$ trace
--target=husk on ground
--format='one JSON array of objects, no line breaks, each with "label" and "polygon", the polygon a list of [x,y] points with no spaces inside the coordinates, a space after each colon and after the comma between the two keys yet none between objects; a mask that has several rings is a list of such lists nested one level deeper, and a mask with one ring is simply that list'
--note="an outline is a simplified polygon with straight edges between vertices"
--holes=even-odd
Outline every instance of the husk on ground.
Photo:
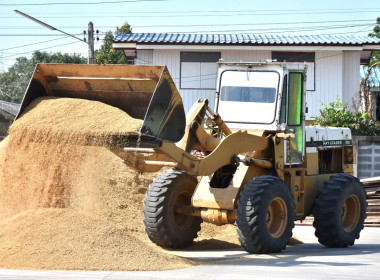
[{"label": "husk on ground", "polygon": [[[77,99],[44,97],[36,100],[29,106],[27,111],[11,126],[8,137],[0,143],[0,268],[27,269],[91,270],[159,270],[179,268],[194,265],[193,261],[173,256],[155,245],[148,239],[145,233],[142,220],[143,201],[149,184],[157,174],[138,174],[124,164],[122,160],[99,142],[97,146],[89,146],[85,145],[89,135],[101,139],[106,135],[121,134],[138,129],[142,121],[131,118],[123,111],[99,102]],[[198,238],[191,250],[238,247],[234,226],[217,227],[208,224],[203,226]]]}]

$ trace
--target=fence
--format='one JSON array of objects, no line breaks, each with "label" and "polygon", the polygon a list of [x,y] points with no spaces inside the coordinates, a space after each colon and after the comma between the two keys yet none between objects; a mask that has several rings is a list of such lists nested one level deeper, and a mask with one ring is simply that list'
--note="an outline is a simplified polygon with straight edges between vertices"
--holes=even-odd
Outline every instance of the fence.
[{"label": "fence", "polygon": [[361,179],[380,176],[380,137],[376,136],[375,137],[363,136],[353,136],[353,144],[356,148],[357,156],[356,163],[357,177]]}]

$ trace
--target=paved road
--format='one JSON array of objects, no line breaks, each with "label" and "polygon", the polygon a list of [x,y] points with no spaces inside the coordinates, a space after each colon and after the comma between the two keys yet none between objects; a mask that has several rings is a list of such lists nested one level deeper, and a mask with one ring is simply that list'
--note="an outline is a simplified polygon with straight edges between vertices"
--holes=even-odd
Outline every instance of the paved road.
[{"label": "paved road", "polygon": [[289,246],[283,253],[267,255],[250,255],[239,249],[223,251],[185,252],[176,252],[176,255],[209,260],[211,264],[182,269],[167,271],[143,272],[117,272],[71,271],[41,271],[19,270],[0,270],[0,279],[18,279],[22,280],[39,279],[55,279],[59,280],[72,279],[114,280],[121,279],[203,279],[212,280],[235,279],[335,279],[380,279],[380,228],[365,228],[362,232],[361,237],[353,247],[340,249],[330,249],[319,244],[314,236],[314,229],[310,226],[295,226],[294,235],[302,240],[304,244]]}]

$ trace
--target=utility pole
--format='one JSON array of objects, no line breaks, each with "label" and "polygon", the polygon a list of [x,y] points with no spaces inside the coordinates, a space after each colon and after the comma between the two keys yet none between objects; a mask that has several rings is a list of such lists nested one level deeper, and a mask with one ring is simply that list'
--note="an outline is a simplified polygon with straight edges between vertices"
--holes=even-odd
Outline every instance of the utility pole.
[{"label": "utility pole", "polygon": [[88,27],[88,64],[94,64],[95,59],[94,58],[94,32],[93,23],[91,22],[89,22]]}]

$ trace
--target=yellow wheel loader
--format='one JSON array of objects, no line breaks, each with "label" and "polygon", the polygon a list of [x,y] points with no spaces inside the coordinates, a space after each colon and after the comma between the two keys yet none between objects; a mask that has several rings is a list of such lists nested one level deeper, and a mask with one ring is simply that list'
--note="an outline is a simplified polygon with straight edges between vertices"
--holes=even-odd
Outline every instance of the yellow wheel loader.
[{"label": "yellow wheel loader", "polygon": [[301,220],[310,215],[314,216],[315,234],[321,244],[330,247],[346,247],[355,243],[363,227],[366,216],[366,194],[360,181],[353,176],[354,153],[350,130],[346,128],[305,127],[305,97],[306,65],[299,63],[280,63],[271,61],[256,63],[231,63],[220,61],[218,65],[218,79],[215,103],[215,112],[208,108],[208,100],[198,100],[185,117],[182,100],[166,68],[161,66],[83,65],[61,65],[41,64],[37,66],[25,96],[20,112],[36,97],[46,95],[81,98],[96,100],[118,107],[133,117],[144,119],[141,130],[123,135],[113,135],[102,142],[138,172],[156,172],[165,168],[149,186],[144,204],[144,224],[149,238],[159,246],[171,248],[182,248],[192,244],[204,221],[218,225],[235,224],[241,246],[249,253],[271,253],[283,250],[291,237],[295,220]]}]

